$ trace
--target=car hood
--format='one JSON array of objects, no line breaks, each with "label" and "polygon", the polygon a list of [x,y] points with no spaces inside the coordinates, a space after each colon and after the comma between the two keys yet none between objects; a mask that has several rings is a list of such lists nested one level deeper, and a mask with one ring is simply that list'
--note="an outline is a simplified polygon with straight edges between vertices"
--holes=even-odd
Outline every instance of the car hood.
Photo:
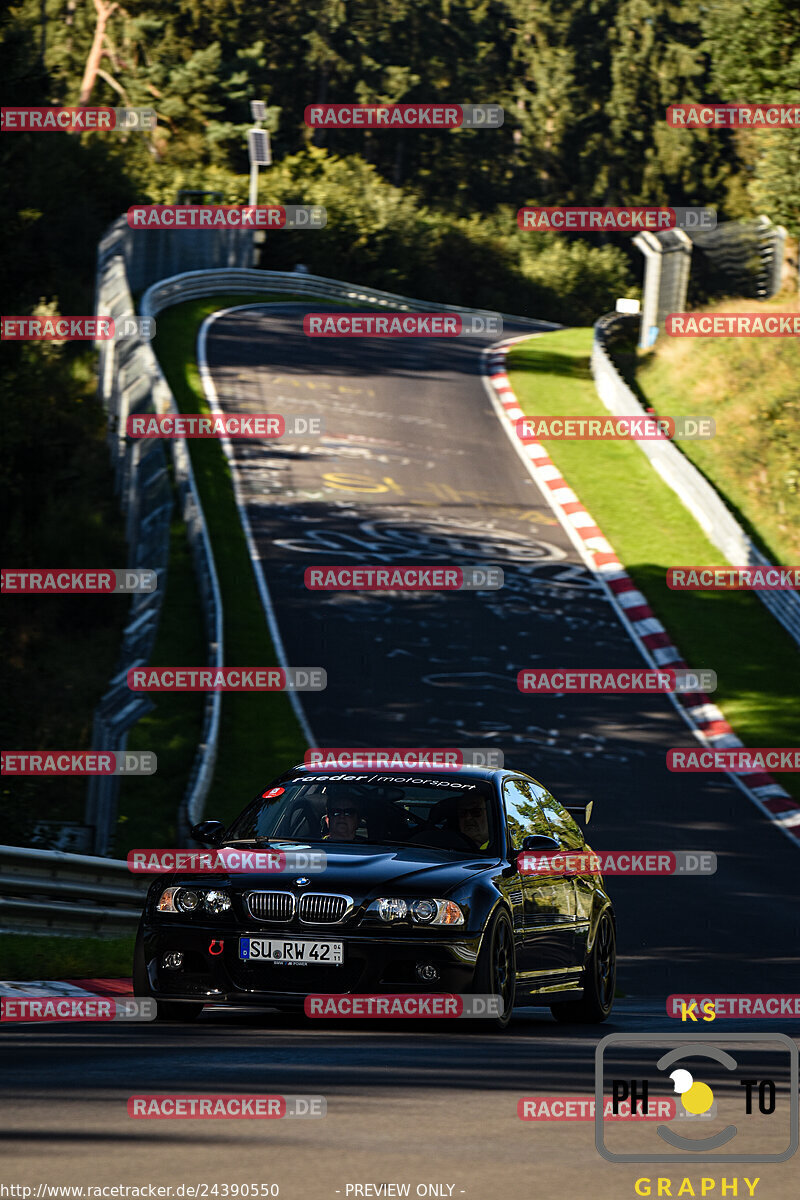
[{"label": "car hood", "polygon": [[498,867],[498,856],[482,854],[457,856],[442,850],[416,846],[395,847],[375,845],[362,847],[327,843],[310,845],[297,843],[291,847],[299,852],[325,850],[327,868],[321,872],[240,872],[200,876],[182,873],[176,882],[208,885],[210,881],[228,881],[238,889],[296,890],[296,879],[309,879],[308,891],[341,891],[360,897],[387,892],[387,888],[398,889],[401,895],[410,895],[417,891],[424,895],[444,896],[480,872]]}]

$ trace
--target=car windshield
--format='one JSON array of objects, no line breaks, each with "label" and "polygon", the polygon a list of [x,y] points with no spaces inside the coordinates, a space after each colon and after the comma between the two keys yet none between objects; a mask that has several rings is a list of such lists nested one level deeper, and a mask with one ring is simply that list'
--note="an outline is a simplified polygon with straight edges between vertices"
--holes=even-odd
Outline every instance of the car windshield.
[{"label": "car windshield", "polygon": [[479,780],[465,779],[351,776],[346,779],[324,776],[291,780],[269,789],[242,813],[227,831],[225,841],[249,841],[284,840],[311,843],[388,844],[437,848],[458,854],[499,853],[500,827],[491,785]]}]

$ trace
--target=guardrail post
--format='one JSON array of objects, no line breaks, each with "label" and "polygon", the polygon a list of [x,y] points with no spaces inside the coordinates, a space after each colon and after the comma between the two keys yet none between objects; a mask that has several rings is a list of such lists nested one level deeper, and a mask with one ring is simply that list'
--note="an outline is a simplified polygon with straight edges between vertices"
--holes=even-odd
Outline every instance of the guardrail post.
[{"label": "guardrail post", "polygon": [[670,313],[683,311],[686,303],[692,251],[692,242],[682,229],[666,230],[657,235],[650,232],[644,232],[635,236],[632,243],[645,255],[645,272],[639,342],[639,349],[648,349],[653,345],[666,316]]}]

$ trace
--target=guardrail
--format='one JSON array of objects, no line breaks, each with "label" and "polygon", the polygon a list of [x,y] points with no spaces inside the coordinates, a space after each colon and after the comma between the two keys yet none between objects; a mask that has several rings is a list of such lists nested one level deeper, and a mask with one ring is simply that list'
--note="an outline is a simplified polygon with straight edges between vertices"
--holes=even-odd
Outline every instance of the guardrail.
[{"label": "guardrail", "polygon": [[[127,416],[146,411],[178,413],[178,408],[150,343],[137,336],[128,340],[99,342],[99,391],[109,421],[109,438],[117,485],[125,512],[132,564],[157,570],[158,586],[154,592],[135,596],[124,635],[122,653],[109,688],[95,713],[92,749],[124,750],[130,726],[154,707],[149,698],[136,696],[127,688],[126,670],[149,662],[157,632],[169,558],[169,525],[176,493],[186,528],[205,618],[209,666],[223,666],[223,610],[213,553],[185,441],[170,441],[174,485],[170,485],[166,453],[161,441],[137,441],[126,437]],[[217,752],[221,695],[212,692],[206,696],[201,738],[178,814],[178,833],[182,838],[200,818],[213,775]],[[109,854],[113,844],[119,784],[119,776],[92,777],[88,789],[86,824],[93,829],[93,849],[96,854]],[[101,252],[98,259],[96,313],[120,318],[135,313],[124,257]]]},{"label": "guardrail", "polygon": [[244,268],[187,271],[149,286],[142,298],[141,311],[143,316],[153,316],[169,306],[200,297],[236,291],[254,294],[280,292],[374,304],[402,311],[425,311],[462,313],[487,317],[493,316],[526,327],[541,329],[561,329],[562,325],[486,310],[447,305],[411,298],[397,294],[301,272],[283,272]]},{"label": "guardrail", "polygon": [[91,934],[102,937],[123,936],[134,931],[140,918],[146,892],[151,879],[132,875],[124,862],[102,858],[4,845],[0,847],[0,931],[18,933]]},{"label": "guardrail", "polygon": [[[737,521],[713,487],[683,453],[671,441],[643,440],[637,443],[649,459],[653,467],[696,519],[710,540],[721,552],[731,565],[774,565],[760,551]],[[645,416],[646,412],[637,397],[620,376],[606,349],[606,342],[613,329],[626,322],[636,323],[637,318],[611,312],[595,322],[591,364],[596,390],[605,407],[615,415]],[[756,591],[756,595],[796,642],[800,646],[800,594],[792,591]]]}]

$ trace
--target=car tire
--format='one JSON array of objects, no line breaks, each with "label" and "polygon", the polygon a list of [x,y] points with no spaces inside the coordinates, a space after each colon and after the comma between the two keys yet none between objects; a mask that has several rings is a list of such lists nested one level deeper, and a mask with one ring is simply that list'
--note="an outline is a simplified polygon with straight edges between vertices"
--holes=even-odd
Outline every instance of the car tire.
[{"label": "car tire", "polygon": [[581,1000],[556,1003],[550,1006],[553,1017],[560,1023],[593,1024],[604,1022],[612,1011],[616,980],[616,938],[614,920],[607,909],[600,917],[592,950],[585,964],[586,982]]},{"label": "car tire", "polygon": [[513,928],[510,917],[504,908],[500,908],[492,918],[483,938],[470,991],[474,994],[502,995],[504,1002],[503,1016],[478,1018],[470,1022],[471,1028],[485,1032],[505,1030],[510,1023],[514,1004],[516,981],[516,969]]},{"label": "car tire", "polygon": [[[162,1022],[177,1021],[189,1022],[197,1019],[204,1008],[201,1003],[156,1000],[156,1021]],[[147,973],[142,936],[139,931],[135,942],[132,979],[134,995],[140,998],[153,998],[152,991]]]}]

